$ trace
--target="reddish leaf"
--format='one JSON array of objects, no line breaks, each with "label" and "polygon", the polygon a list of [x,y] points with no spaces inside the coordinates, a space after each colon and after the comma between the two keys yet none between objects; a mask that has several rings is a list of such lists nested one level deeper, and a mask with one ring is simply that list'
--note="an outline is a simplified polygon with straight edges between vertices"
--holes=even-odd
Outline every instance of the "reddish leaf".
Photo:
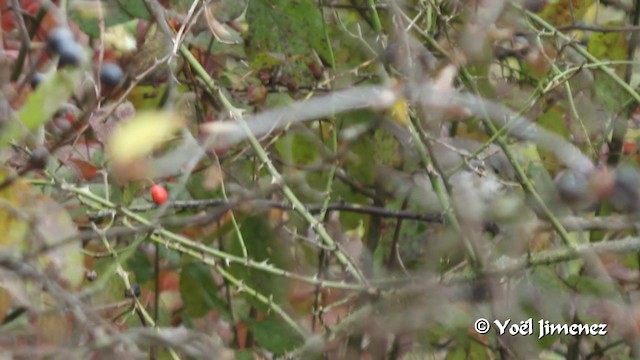
[{"label": "reddish leaf", "polygon": [[68,145],[61,147],[55,154],[56,158],[63,164],[69,168],[78,178],[88,180],[93,178],[98,175],[98,170],[92,163],[95,155],[102,151],[101,145],[94,141],[82,141],[77,143],[75,147]]},{"label": "reddish leaf", "polygon": [[180,284],[180,278],[178,274],[174,271],[169,271],[165,270],[160,272],[159,277],[159,292],[170,291],[178,291]]}]

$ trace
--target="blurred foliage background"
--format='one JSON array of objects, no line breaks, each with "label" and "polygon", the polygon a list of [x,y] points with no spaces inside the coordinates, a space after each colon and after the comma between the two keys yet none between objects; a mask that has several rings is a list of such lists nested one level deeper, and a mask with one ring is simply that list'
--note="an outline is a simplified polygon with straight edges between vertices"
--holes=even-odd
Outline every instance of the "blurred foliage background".
[{"label": "blurred foliage background", "polygon": [[[639,266],[640,176],[638,169],[640,74],[636,59],[640,19],[639,1],[539,0],[513,1],[245,0],[148,0],[70,1],[0,0],[2,34],[0,46],[0,261],[0,353],[7,358],[78,358],[353,359],[636,358],[640,356]],[[600,331],[541,333],[540,320]],[[524,324],[531,319],[533,334],[511,336],[497,324]],[[490,321],[488,332],[474,327],[478,318]]]}]

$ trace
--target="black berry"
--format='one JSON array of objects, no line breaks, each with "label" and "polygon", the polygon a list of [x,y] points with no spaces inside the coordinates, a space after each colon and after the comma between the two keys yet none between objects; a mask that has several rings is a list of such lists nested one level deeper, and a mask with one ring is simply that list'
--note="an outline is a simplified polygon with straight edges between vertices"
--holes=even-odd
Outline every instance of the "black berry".
[{"label": "black berry", "polygon": [[141,290],[139,285],[137,284],[131,284],[131,288],[125,290],[125,297],[130,298],[136,298],[140,296],[141,294]]},{"label": "black berry", "polygon": [[60,67],[69,66],[78,66],[83,61],[84,53],[82,46],[75,42],[66,42],[61,44],[58,52],[59,58],[59,63]]},{"label": "black berry", "polygon": [[72,32],[66,27],[57,27],[49,33],[47,45],[50,50],[56,53],[60,53],[60,49],[66,44],[73,43],[75,42],[73,36]]},{"label": "black berry", "polygon": [[610,200],[615,209],[622,212],[636,212],[640,211],[640,174],[637,169],[629,165],[621,165],[616,171],[615,180]]},{"label": "black berry", "polygon": [[562,172],[556,180],[556,187],[561,198],[566,204],[574,204],[584,200],[589,191],[586,177],[573,171],[568,170],[563,172]]},{"label": "black berry", "polygon": [[42,82],[44,79],[44,74],[37,72],[35,73],[34,73],[30,81],[30,86],[31,84],[32,89],[36,89]]},{"label": "black berry", "polygon": [[34,169],[44,169],[47,165],[49,154],[47,150],[43,148],[34,149],[30,155],[29,162],[30,167]]},{"label": "black berry", "polygon": [[124,76],[122,69],[115,63],[104,63],[100,72],[100,79],[101,83],[105,85],[110,87],[114,87],[120,84],[123,80]]}]

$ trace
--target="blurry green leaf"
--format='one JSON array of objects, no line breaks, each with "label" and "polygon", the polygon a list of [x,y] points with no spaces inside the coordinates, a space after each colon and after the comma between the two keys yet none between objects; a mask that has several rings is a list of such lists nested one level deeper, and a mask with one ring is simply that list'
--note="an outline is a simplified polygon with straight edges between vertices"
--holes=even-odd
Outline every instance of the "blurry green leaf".
[{"label": "blurry green leaf", "polygon": [[[589,38],[587,45],[588,51],[598,59],[616,61],[622,61],[627,59],[628,55],[628,47],[626,35],[620,32],[594,32]],[[619,112],[621,107],[630,97],[624,90],[607,75],[600,71],[595,73],[595,87],[598,98],[603,102],[607,109],[613,112]],[[626,66],[625,64],[612,65],[618,74],[622,75]],[[605,24],[605,26],[624,26],[625,23],[615,22]]]},{"label": "blurry green leaf", "polygon": [[594,2],[594,0],[562,0],[556,1],[545,2],[546,5],[543,9],[540,14],[541,17],[549,21],[552,25],[559,26],[563,26],[570,25],[582,19],[588,9]]},{"label": "blurry green leaf", "polygon": [[118,6],[121,12],[125,13],[131,17],[141,19],[150,19],[151,15],[148,10],[144,0],[118,0]]},{"label": "blurry green leaf", "polygon": [[289,55],[303,55],[308,54],[310,49],[314,49],[326,62],[330,62],[330,52],[324,36],[324,20],[316,4],[309,0],[250,0],[246,12],[247,20],[250,26],[248,35],[249,47],[256,54],[262,52],[270,52],[283,53]]},{"label": "blurry green leaf", "polygon": [[299,334],[292,329],[289,325],[281,321],[271,320],[256,321],[249,322],[249,327],[256,340],[261,346],[277,355],[282,354],[299,346],[302,344],[302,340]]},{"label": "blurry green leaf", "polygon": [[319,151],[318,147],[322,145],[317,142],[315,142],[311,139],[309,134],[301,133],[291,132],[278,139],[276,143],[276,148],[285,161],[289,164],[294,165],[308,165],[319,159]]},{"label": "blurry green leaf", "polygon": [[[78,26],[80,30],[92,38],[98,38],[100,35],[100,30],[97,18],[99,14],[95,11],[83,11],[82,7],[72,7],[70,10],[70,17]],[[125,23],[134,19],[128,14],[122,11],[114,4],[109,4],[112,6],[104,6],[103,11],[105,27],[110,27],[124,23]],[[139,2],[143,0],[135,0]]]},{"label": "blurry green leaf", "polygon": [[375,150],[374,159],[378,160],[377,162],[395,167],[400,165],[403,161],[402,156],[402,148],[396,137],[383,129],[380,128],[375,130],[374,136]]},{"label": "blurry green leaf", "polygon": [[578,292],[585,295],[607,296],[612,295],[612,291],[615,291],[617,287],[613,285],[611,281],[607,280],[597,279],[583,275],[570,275],[567,280],[568,283],[573,285]]},{"label": "blurry green leaf", "polygon": [[268,92],[266,99],[264,105],[263,103],[264,108],[272,108],[283,107],[292,104],[294,101],[291,95],[285,92]]},{"label": "blurry green leaf", "polygon": [[163,142],[169,139],[171,135],[184,126],[184,118],[174,113],[157,111],[149,111],[147,112],[140,112],[130,120],[119,124],[118,128],[111,134],[107,148],[112,160],[118,163],[126,163],[149,154],[159,145]]},{"label": "blurry green leaf", "polygon": [[[628,46],[626,36],[623,32],[594,32],[589,38],[587,45],[587,50],[593,55],[599,59],[605,60],[618,61],[627,60]],[[612,66],[621,74],[626,65],[621,64]],[[626,24],[617,22],[605,24],[604,27],[611,26],[623,26]]]},{"label": "blurry green leaf", "polygon": [[138,283],[142,284],[154,278],[155,272],[154,266],[150,262],[146,253],[141,251],[135,251],[133,255],[127,262],[127,268],[135,274],[135,278]]},{"label": "blurry green leaf", "polygon": [[349,146],[350,153],[347,158],[346,169],[348,174],[356,181],[364,185],[371,185],[375,176],[375,163],[378,159],[374,156],[377,151],[377,145],[367,136],[362,136]]},{"label": "blurry green leaf", "polygon": [[[545,203],[553,203],[557,197],[557,193],[554,181],[549,172],[548,168],[552,168],[554,166],[559,166],[557,162],[551,163],[549,157],[554,156],[550,153],[540,151],[547,156],[544,166],[540,163],[532,162],[529,167],[527,172],[536,190]],[[530,205],[537,211],[541,211],[537,202],[531,201]],[[559,209],[550,209],[553,210],[561,210]]]},{"label": "blurry green leaf", "polygon": [[[289,249],[284,246],[274,234],[265,215],[255,215],[246,218],[240,225],[240,229],[249,258],[258,262],[266,261],[271,264],[277,267],[287,269],[288,265],[286,261]],[[271,275],[263,272],[248,268],[241,264],[232,264],[230,268],[231,273],[243,280],[248,285],[266,296],[271,297],[275,303],[280,303],[286,299],[287,291],[287,282],[285,278]],[[234,233],[229,248],[229,252],[238,256],[243,256],[242,251],[242,247],[238,235]],[[247,297],[247,301],[259,309],[266,311],[268,307],[251,297]]]},{"label": "blurry green leaf", "polygon": [[197,318],[204,316],[211,310],[215,309],[223,313],[227,313],[227,309],[223,301],[219,298],[218,291],[218,286],[212,278],[210,268],[203,264],[192,262],[183,266],[180,279],[180,293],[185,305],[185,310],[190,317]]},{"label": "blurry green leaf", "polygon": [[460,347],[457,347],[446,353],[446,355],[445,360],[464,360],[468,359],[466,350]]},{"label": "blurry green leaf", "polygon": [[296,86],[316,81],[307,65],[315,60],[311,54],[314,49],[326,63],[331,63],[330,51],[324,35],[324,21],[317,5],[310,0],[250,0],[246,12],[246,16],[249,27],[246,39],[247,51],[250,56],[250,62],[253,69],[269,69],[278,62],[276,58],[282,58],[283,68],[281,78]]},{"label": "blurry green leaf", "polygon": [[479,342],[474,341],[470,341],[469,343],[469,347],[467,359],[475,360],[490,359],[489,354],[489,349],[483,344]]},{"label": "blurry green leaf", "polygon": [[[151,85],[157,88],[159,83],[166,82],[171,71],[167,62],[156,63],[158,60],[162,59],[171,54],[173,47],[173,40],[154,24],[149,26],[144,41],[137,51],[125,55],[121,60],[124,68],[124,72],[132,76],[137,76],[155,66],[155,68],[142,79],[140,85]],[[175,66],[177,70],[182,67],[183,57],[175,57]],[[157,92],[162,94],[162,90]],[[140,110],[137,106],[136,109]]]},{"label": "blurry green leaf", "polygon": [[595,79],[595,93],[598,99],[605,107],[609,112],[616,113],[620,112],[625,104],[633,98],[610,77],[602,72],[596,72],[594,77]]},{"label": "blurry green leaf", "polygon": [[254,69],[271,69],[283,65],[285,60],[273,53],[260,53],[253,57],[251,62],[250,67]]},{"label": "blurry green leaf", "polygon": [[141,189],[141,184],[135,182],[133,183],[126,184],[123,188],[122,195],[122,201],[123,205],[127,206],[131,204],[136,197],[136,195]]},{"label": "blurry green leaf", "polygon": [[[542,126],[560,135],[566,139],[570,139],[570,133],[566,123],[565,117],[566,111],[564,108],[558,105],[551,108],[540,117],[537,122]],[[537,152],[544,165],[544,171],[555,173],[560,170],[563,165],[553,153],[543,148],[538,148]],[[531,166],[535,168],[536,164]],[[549,192],[550,195],[553,192]]]},{"label": "blurry green leaf", "polygon": [[566,284],[560,280],[555,272],[548,268],[541,267],[530,273],[529,279],[534,286],[539,286],[544,288],[550,291],[559,292],[564,292],[568,290]]},{"label": "blurry green leaf", "polygon": [[538,118],[537,122],[544,127],[555,132],[560,135],[564,138],[568,138],[570,134],[565,122],[565,118],[566,110],[559,106],[554,106]]},{"label": "blurry green leaf", "polygon": [[0,145],[4,145],[12,140],[16,140],[27,134],[23,132],[24,127],[29,131],[34,131],[40,126],[44,125],[61,107],[69,98],[73,92],[78,88],[82,80],[84,73],[84,69],[80,68],[65,68],[57,71],[47,76],[37,89],[29,95],[24,106],[19,111],[18,116],[22,124],[11,121],[4,130],[0,141]]},{"label": "blurry green leaf", "polygon": [[216,2],[214,6],[215,16],[218,21],[224,22],[235,19],[241,15],[247,6],[248,0],[221,0]]},{"label": "blurry green leaf", "polygon": [[255,359],[252,352],[247,350],[240,350],[235,352],[235,359],[238,360],[253,360]]}]

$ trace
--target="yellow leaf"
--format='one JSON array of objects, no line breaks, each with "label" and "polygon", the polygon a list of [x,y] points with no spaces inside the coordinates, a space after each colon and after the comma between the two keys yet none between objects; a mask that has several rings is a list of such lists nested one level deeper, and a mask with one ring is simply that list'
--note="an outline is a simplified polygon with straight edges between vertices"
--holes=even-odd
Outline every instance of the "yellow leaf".
[{"label": "yellow leaf", "polygon": [[184,126],[184,118],[174,113],[158,111],[140,112],[131,120],[123,123],[115,130],[110,138],[107,149],[112,161],[116,163],[127,163],[143,157],[149,154],[173,134]]},{"label": "yellow leaf", "polygon": [[406,100],[407,99],[401,98],[394,103],[390,109],[390,114],[393,120],[397,123],[404,126],[408,125],[409,122],[408,107]]},{"label": "yellow leaf", "polygon": [[133,104],[135,108],[139,110],[143,110],[156,109],[161,104],[162,100],[162,95],[166,90],[166,85],[138,85],[131,91],[127,97],[127,100]]},{"label": "yellow leaf", "polygon": [[27,208],[30,215],[36,219],[34,231],[40,234],[40,237],[50,249],[38,257],[40,267],[46,272],[55,274],[67,287],[76,288],[80,286],[84,278],[84,256],[81,251],[82,247],[77,230],[70,216],[62,206],[49,197],[41,196],[36,199],[33,205]]},{"label": "yellow leaf", "polygon": [[[0,191],[0,230],[4,232],[0,238],[0,251],[11,252],[20,255],[41,247],[49,246],[50,250],[39,253],[37,266],[47,273],[53,273],[69,287],[75,288],[80,285],[84,277],[84,257],[81,251],[81,245],[76,227],[71,218],[64,208],[52,199],[46,196],[38,196],[30,184],[22,178],[18,178]],[[6,170],[0,169],[0,182],[12,175]],[[8,289],[6,282],[0,282],[0,285]]]},{"label": "yellow leaf", "polygon": [[[0,207],[0,228],[3,232],[3,236],[0,237],[0,248],[4,251],[20,251],[26,247],[25,239],[29,229],[28,219],[22,208],[33,201],[33,194],[32,189],[28,183],[21,179],[17,179],[0,191],[0,201],[2,204]],[[0,170],[0,182],[4,181],[11,176],[9,172],[4,170]]]}]

